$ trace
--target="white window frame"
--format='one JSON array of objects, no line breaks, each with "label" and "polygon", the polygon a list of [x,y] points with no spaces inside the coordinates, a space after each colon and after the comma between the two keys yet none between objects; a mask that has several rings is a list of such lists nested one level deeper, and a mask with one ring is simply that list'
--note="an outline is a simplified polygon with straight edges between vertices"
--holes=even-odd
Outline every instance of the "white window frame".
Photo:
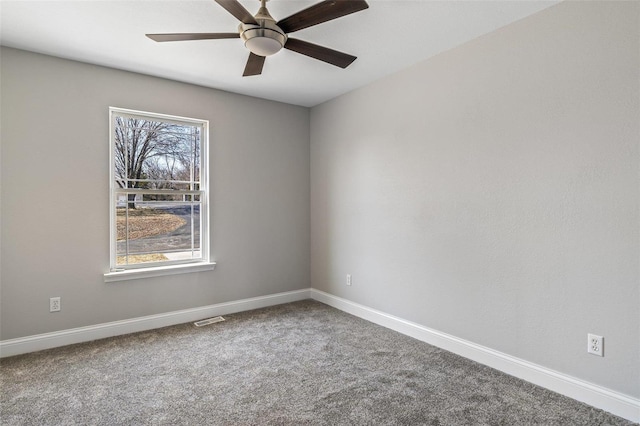
[{"label": "white window frame", "polygon": [[[108,282],[192,272],[197,272],[215,269],[215,262],[210,261],[209,214],[209,157],[208,153],[209,139],[209,121],[205,120],[141,111],[113,107],[109,107],[110,185],[110,271],[104,274],[104,279]],[[121,188],[116,184],[115,155],[115,122],[116,116],[162,121],[191,126],[197,126],[201,128],[200,154],[200,189],[196,191],[175,191],[179,193],[197,193],[200,197],[200,258],[193,259],[166,261],[158,263],[144,263],[128,265],[117,265],[117,216],[116,212],[117,194],[124,192],[137,192],[141,193],[158,192],[141,189],[134,190]]]}]

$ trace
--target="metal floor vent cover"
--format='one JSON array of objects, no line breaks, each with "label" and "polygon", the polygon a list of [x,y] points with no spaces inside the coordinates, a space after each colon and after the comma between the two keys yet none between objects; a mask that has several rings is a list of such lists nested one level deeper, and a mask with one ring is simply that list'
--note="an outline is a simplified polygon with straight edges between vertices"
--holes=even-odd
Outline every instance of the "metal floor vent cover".
[{"label": "metal floor vent cover", "polygon": [[199,327],[219,322],[222,322],[226,320],[221,316],[216,316],[218,317],[214,317],[206,319],[205,319],[195,322],[194,323],[195,326]]}]

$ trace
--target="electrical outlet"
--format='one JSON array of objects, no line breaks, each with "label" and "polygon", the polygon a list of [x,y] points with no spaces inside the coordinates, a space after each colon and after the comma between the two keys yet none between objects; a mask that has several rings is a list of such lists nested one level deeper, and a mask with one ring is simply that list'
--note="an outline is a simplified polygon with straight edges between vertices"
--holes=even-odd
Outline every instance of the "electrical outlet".
[{"label": "electrical outlet", "polygon": [[604,337],[592,334],[588,334],[588,352],[594,355],[604,357]]},{"label": "electrical outlet", "polygon": [[53,297],[51,298],[50,299],[50,312],[57,312],[61,310],[61,298],[59,297]]},{"label": "electrical outlet", "polygon": [[352,284],[352,278],[351,274],[347,274],[346,279],[346,284],[347,286],[351,286]]}]

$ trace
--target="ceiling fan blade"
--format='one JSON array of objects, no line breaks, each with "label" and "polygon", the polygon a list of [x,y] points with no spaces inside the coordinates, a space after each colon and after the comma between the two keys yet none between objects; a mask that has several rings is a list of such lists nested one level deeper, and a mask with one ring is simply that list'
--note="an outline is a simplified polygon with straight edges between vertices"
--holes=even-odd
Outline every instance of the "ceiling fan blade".
[{"label": "ceiling fan blade", "polygon": [[213,39],[222,39],[239,38],[239,33],[172,33],[170,34],[146,34],[147,37],[157,42],[180,41],[198,40]]},{"label": "ceiling fan blade", "polygon": [[315,25],[325,22],[356,12],[366,9],[369,7],[365,0],[325,0],[279,21],[277,24],[285,33],[290,33]]},{"label": "ceiling fan blade", "polygon": [[261,75],[263,67],[266,57],[260,56],[253,53],[250,53],[243,75],[244,76],[248,76]]},{"label": "ceiling fan blade", "polygon": [[328,63],[343,68],[345,68],[351,64],[357,57],[341,52],[294,38],[289,38],[284,47],[285,48],[296,52]]},{"label": "ceiling fan blade", "polygon": [[226,10],[240,21],[246,24],[258,24],[254,17],[236,0],[214,0]]}]

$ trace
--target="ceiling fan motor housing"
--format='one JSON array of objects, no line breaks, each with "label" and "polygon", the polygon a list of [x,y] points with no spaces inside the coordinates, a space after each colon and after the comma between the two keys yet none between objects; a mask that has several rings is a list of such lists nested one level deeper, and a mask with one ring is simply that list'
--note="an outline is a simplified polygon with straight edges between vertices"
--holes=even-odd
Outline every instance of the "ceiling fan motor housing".
[{"label": "ceiling fan motor housing", "polygon": [[281,50],[287,40],[287,35],[271,20],[262,20],[261,25],[240,23],[239,28],[240,36],[244,43],[246,48],[256,55],[266,57],[274,54]]}]

